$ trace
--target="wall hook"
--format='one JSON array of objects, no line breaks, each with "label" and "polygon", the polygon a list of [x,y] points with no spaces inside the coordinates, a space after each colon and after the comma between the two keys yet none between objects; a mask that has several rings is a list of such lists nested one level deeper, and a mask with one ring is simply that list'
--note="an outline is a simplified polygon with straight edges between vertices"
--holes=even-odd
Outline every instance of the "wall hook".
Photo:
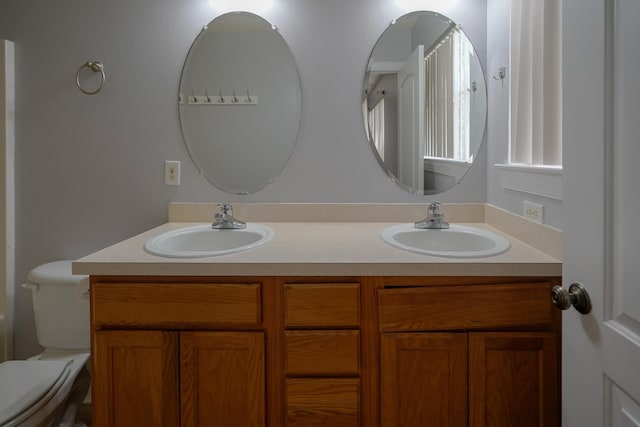
[{"label": "wall hook", "polygon": [[495,75],[492,76],[494,80],[499,80],[502,82],[503,88],[504,86],[504,80],[506,76],[506,66],[500,66],[498,70],[498,74],[497,78]]},{"label": "wall hook", "polygon": [[234,103],[238,103],[238,99],[236,95],[235,90],[232,90],[232,97],[233,95],[232,102]]},{"label": "wall hook", "polygon": [[224,103],[225,101],[224,96],[223,98],[222,92],[223,91],[219,90],[219,101],[220,103]]},{"label": "wall hook", "polygon": [[467,90],[472,96],[472,98],[475,98],[475,95],[478,89],[477,86],[477,80],[476,82],[475,80],[471,82],[470,88],[467,88]]}]

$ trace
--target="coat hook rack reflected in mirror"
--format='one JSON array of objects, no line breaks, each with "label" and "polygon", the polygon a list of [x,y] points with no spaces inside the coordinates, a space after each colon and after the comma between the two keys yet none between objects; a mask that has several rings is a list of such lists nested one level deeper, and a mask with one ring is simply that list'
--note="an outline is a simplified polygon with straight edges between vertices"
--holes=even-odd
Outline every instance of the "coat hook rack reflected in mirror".
[{"label": "coat hook rack reflected in mirror", "polygon": [[208,90],[204,90],[203,94],[196,93],[193,89],[187,97],[182,94],[179,94],[179,104],[182,105],[186,104],[191,105],[206,105],[245,106],[253,106],[258,105],[258,98],[255,94],[251,94],[249,90],[246,90],[246,95],[237,95],[234,88],[231,95],[224,95],[222,90],[218,90],[218,94],[214,96],[210,96]]}]

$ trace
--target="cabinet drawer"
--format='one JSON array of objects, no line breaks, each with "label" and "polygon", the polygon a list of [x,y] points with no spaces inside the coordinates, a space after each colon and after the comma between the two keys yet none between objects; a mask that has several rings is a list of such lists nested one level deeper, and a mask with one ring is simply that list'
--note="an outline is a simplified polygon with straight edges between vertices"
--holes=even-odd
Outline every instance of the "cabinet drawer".
[{"label": "cabinet drawer", "polygon": [[359,327],[360,309],[360,291],[358,283],[345,283],[343,284],[290,284],[285,286],[285,321],[287,327]]},{"label": "cabinet drawer", "polygon": [[243,327],[261,324],[260,295],[260,283],[236,284],[185,283],[181,284],[147,283],[97,283],[92,284],[91,293],[93,323],[97,326],[123,326],[132,327],[195,328],[238,325]]},{"label": "cabinet drawer", "polygon": [[286,427],[295,427],[324,426],[341,427],[360,426],[359,413],[359,379],[287,379],[286,384]]},{"label": "cabinet drawer", "polygon": [[359,331],[286,331],[285,336],[286,349],[285,354],[285,374],[292,376],[357,376],[359,372]]},{"label": "cabinet drawer", "polygon": [[379,314],[381,331],[437,330],[513,328],[515,327],[531,329],[548,330],[554,320],[553,308],[550,299],[550,285],[546,283],[521,283],[510,285],[483,285],[388,289],[379,290]]}]

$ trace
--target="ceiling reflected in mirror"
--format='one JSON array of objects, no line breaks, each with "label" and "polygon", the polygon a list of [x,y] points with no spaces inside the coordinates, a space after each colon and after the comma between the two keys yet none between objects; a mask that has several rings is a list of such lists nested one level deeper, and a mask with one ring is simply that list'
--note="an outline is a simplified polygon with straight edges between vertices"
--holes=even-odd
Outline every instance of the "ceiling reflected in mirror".
[{"label": "ceiling reflected in mirror", "polygon": [[396,5],[402,9],[408,12],[412,11],[429,10],[438,10],[445,11],[456,5],[458,0],[396,0]]},{"label": "ceiling reflected in mirror", "polygon": [[211,7],[215,10],[220,12],[245,11],[252,12],[258,14],[266,12],[273,5],[273,0],[209,0]]}]

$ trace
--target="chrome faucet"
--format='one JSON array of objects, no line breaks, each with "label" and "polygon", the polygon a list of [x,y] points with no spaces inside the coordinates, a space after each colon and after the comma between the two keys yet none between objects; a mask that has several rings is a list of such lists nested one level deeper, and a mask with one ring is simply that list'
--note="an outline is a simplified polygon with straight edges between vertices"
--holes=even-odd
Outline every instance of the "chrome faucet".
[{"label": "chrome faucet", "polygon": [[246,228],[246,223],[237,219],[233,217],[233,210],[232,206],[228,204],[221,203],[216,206],[222,210],[214,215],[214,221],[212,224],[212,229],[242,229]]},{"label": "chrome faucet", "polygon": [[415,228],[424,229],[449,229],[449,223],[443,220],[444,214],[440,210],[440,202],[434,202],[429,205],[427,216],[427,218],[423,220],[414,223]]}]

